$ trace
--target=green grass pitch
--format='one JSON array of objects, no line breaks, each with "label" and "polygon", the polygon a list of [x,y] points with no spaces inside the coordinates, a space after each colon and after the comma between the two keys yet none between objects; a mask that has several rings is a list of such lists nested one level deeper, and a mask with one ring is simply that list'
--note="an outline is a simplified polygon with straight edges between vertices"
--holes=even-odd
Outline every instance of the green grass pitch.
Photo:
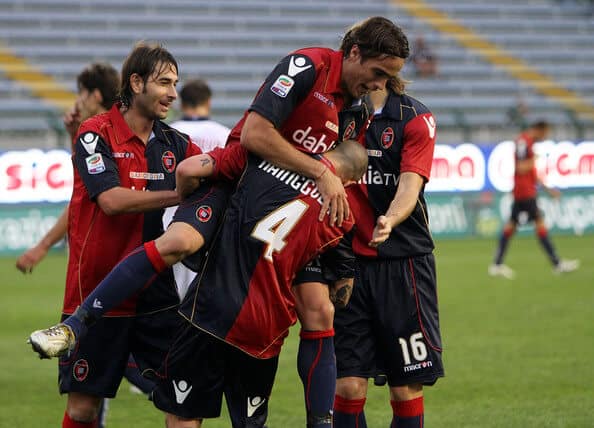
[{"label": "green grass pitch", "polygon": [[[553,240],[563,258],[581,258],[582,265],[579,271],[561,276],[555,276],[533,237],[518,238],[513,241],[506,261],[518,274],[514,281],[488,277],[485,272],[494,250],[495,241],[479,240],[437,241],[437,253],[439,293],[446,376],[425,393],[426,426],[451,428],[527,427],[550,428],[593,427],[594,421],[594,236],[568,237],[554,236]],[[2,294],[0,301],[0,427],[58,427],[62,419],[65,401],[57,392],[56,362],[38,359],[24,342],[31,330],[49,326],[57,321],[62,299],[66,257],[59,253],[49,256],[32,275],[24,276],[14,269],[14,258],[0,259]],[[296,372],[297,327],[295,326],[283,351],[276,384],[271,401],[269,424],[271,428],[305,426],[301,385]],[[129,392],[128,386],[124,381],[116,399],[111,400],[108,427],[160,427],[164,425],[162,416],[142,397]],[[391,418],[386,388],[371,387],[366,409],[369,428],[387,427]],[[206,427],[229,427],[227,415],[219,419],[205,422]]]}]

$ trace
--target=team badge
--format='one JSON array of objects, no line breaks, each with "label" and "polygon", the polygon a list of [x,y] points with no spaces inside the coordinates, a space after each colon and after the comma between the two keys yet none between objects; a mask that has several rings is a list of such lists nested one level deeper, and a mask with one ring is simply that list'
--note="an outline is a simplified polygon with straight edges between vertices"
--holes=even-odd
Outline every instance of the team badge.
[{"label": "team badge", "polygon": [[211,207],[206,205],[202,205],[197,209],[196,214],[196,218],[201,222],[207,222],[211,219],[212,213],[212,209]]},{"label": "team badge", "polygon": [[171,151],[167,151],[162,154],[162,164],[165,170],[170,173],[173,172],[176,166],[176,160],[174,155]]},{"label": "team badge", "polygon": [[89,366],[87,361],[83,359],[79,359],[81,360],[76,361],[73,367],[73,376],[76,380],[80,382],[84,381],[87,377],[89,372]]},{"label": "team badge", "polygon": [[351,121],[346,128],[343,134],[343,140],[346,140],[351,138],[354,137],[354,133],[356,125],[355,120],[351,120]]},{"label": "team badge", "polygon": [[388,127],[389,128],[385,128],[381,135],[380,142],[384,149],[388,149],[393,144],[394,140],[394,132],[392,128]]},{"label": "team badge", "polygon": [[294,85],[295,84],[294,80],[290,77],[286,75],[280,75],[270,88],[271,91],[280,97],[285,98],[288,94]]},{"label": "team badge", "polygon": [[88,172],[93,175],[103,173],[106,169],[105,165],[102,156],[99,152],[85,158],[85,160]]}]

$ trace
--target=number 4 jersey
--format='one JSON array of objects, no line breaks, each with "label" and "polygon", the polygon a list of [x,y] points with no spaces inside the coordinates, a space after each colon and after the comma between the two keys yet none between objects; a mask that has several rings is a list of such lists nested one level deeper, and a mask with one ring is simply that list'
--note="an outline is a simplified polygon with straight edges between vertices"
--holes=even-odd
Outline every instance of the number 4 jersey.
[{"label": "number 4 jersey", "polygon": [[[351,247],[352,215],[339,227],[329,227],[327,219],[318,221],[322,200],[314,181],[293,172],[281,169],[251,154],[247,158],[247,166],[229,205],[219,234],[209,254],[204,270],[197,277],[181,307],[181,311],[194,325],[257,358],[269,358],[277,355],[290,326],[296,322],[295,303],[291,288],[295,273],[316,256],[324,253],[324,264],[336,278],[352,278],[354,274],[354,258]],[[217,158],[217,168],[221,168],[225,161]],[[231,153],[228,146],[223,152]],[[218,173],[225,177],[225,172]]]}]

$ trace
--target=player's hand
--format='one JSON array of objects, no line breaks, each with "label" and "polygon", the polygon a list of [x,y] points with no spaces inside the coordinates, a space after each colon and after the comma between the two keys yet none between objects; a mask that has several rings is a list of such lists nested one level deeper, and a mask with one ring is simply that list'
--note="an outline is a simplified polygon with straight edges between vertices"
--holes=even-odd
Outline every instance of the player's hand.
[{"label": "player's hand", "polygon": [[318,220],[322,221],[325,215],[329,210],[329,222],[330,226],[341,226],[343,220],[349,216],[349,207],[346,192],[340,178],[329,170],[327,170],[315,181],[322,198],[323,203]]},{"label": "player's hand", "polygon": [[388,217],[382,215],[378,217],[375,227],[373,231],[372,238],[368,245],[375,248],[388,239],[393,227],[388,218]]},{"label": "player's hand", "polygon": [[21,256],[17,258],[16,264],[16,268],[24,274],[31,273],[34,267],[44,258],[47,253],[47,250],[38,246],[36,246],[24,252]]},{"label": "player's hand", "polygon": [[64,125],[66,130],[69,134],[72,140],[76,136],[78,129],[80,125],[80,113],[76,107],[74,107],[64,115],[63,120]]},{"label": "player's hand", "polygon": [[549,189],[549,191],[548,192],[551,197],[555,199],[559,199],[561,196],[561,192],[557,189]]}]

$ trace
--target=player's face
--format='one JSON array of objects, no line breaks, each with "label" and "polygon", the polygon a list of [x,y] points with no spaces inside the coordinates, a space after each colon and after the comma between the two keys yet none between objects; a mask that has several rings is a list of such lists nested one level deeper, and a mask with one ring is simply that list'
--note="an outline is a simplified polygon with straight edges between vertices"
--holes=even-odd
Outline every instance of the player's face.
[{"label": "player's face", "polygon": [[375,58],[362,59],[358,46],[354,45],[348,55],[343,61],[342,80],[343,89],[353,98],[359,98],[372,91],[384,89],[389,79],[397,75],[404,65],[405,59],[391,56],[382,56]]},{"label": "player's face", "polygon": [[81,122],[97,114],[103,110],[100,101],[100,94],[98,90],[90,91],[85,88],[81,88],[79,92],[78,96],[75,102],[75,109],[79,116]]},{"label": "player's face", "polygon": [[147,119],[154,120],[158,119],[162,120],[166,118],[172,104],[177,97],[176,86],[178,82],[178,74],[176,69],[171,63],[164,66],[158,65],[155,72],[147,80],[146,84],[141,84],[142,90],[135,95],[134,103],[134,107],[138,109],[142,115],[147,117]]}]

